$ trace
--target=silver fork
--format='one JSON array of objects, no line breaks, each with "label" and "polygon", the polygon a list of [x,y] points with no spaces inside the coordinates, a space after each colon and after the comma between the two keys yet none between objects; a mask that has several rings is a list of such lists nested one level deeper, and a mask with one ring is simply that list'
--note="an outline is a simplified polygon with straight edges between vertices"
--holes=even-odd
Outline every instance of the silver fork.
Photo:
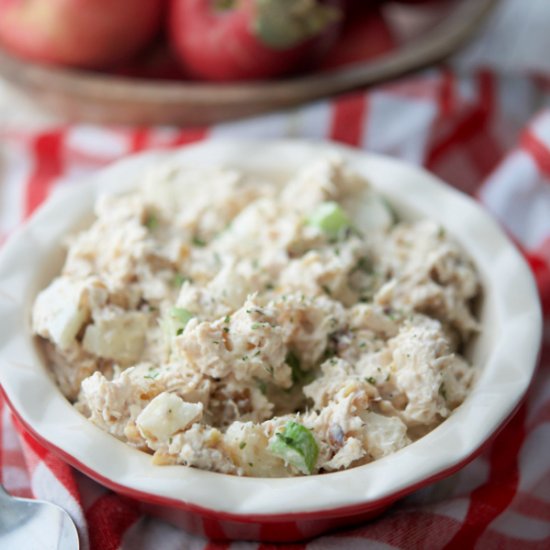
[{"label": "silver fork", "polygon": [[48,502],[15,497],[9,495],[0,483],[0,548],[8,550],[79,550],[78,534],[74,523],[66,511],[54,504]]}]

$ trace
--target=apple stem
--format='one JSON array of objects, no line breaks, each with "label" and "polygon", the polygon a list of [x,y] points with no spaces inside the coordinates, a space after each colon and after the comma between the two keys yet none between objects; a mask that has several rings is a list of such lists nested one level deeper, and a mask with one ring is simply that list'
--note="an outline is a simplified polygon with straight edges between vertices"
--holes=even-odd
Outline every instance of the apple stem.
[{"label": "apple stem", "polygon": [[343,16],[342,10],[330,5],[323,4],[322,0],[255,0],[257,11],[253,31],[261,40],[265,44],[274,49],[282,50],[292,48],[309,39],[319,35],[336,22]]},{"label": "apple stem", "polygon": [[235,8],[236,0],[213,0],[213,6],[216,11],[226,11],[231,10]]}]

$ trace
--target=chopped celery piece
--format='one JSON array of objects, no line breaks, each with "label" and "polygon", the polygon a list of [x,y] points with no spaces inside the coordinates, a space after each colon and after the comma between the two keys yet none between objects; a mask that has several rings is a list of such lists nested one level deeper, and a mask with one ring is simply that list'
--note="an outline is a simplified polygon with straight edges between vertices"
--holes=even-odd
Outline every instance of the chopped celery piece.
[{"label": "chopped celery piece", "polygon": [[300,360],[293,351],[288,351],[285,361],[287,365],[291,368],[291,372],[292,380],[293,384],[302,383],[309,383],[313,377],[313,373],[302,369]]},{"label": "chopped celery piece", "polygon": [[182,334],[184,329],[187,324],[195,315],[185,308],[173,307],[170,312],[170,316],[172,323],[173,331],[178,335]]},{"label": "chopped celery piece", "polygon": [[180,288],[186,281],[190,281],[191,280],[187,277],[179,273],[176,273],[173,278],[172,281],[173,286],[177,288]]},{"label": "chopped celery piece", "polygon": [[197,236],[194,236],[192,239],[193,246],[194,245],[198,247],[204,247],[208,244],[204,240]]},{"label": "chopped celery piece", "polygon": [[319,449],[314,437],[309,429],[293,421],[289,421],[286,425],[283,432],[275,434],[270,443],[269,450],[274,454],[284,459],[285,463],[289,463],[305,474],[312,474],[318,457]]},{"label": "chopped celery piece", "polygon": [[298,357],[291,351],[287,353],[285,361],[287,365],[291,368],[292,379],[293,383],[299,382],[301,380],[303,371],[302,372],[300,361]]},{"label": "chopped celery piece", "polygon": [[338,238],[346,229],[351,227],[351,221],[340,205],[335,202],[323,202],[313,211],[307,219],[307,223],[322,230],[329,238]]}]

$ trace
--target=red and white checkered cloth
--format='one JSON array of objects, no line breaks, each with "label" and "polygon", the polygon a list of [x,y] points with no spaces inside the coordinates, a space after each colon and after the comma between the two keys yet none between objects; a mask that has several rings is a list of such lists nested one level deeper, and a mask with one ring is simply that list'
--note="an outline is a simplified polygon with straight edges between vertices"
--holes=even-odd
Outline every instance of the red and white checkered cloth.
[{"label": "red and white checkered cloth", "polygon": [[[37,133],[0,132],[0,235],[4,238],[57,186],[78,185],[81,177],[132,152],[155,148],[170,148],[201,140],[222,137],[272,138],[301,137],[335,140],[424,165],[451,184],[476,197],[503,224],[525,254],[537,278],[547,321],[545,344],[537,377],[523,406],[486,452],[458,473],[407,497],[378,519],[357,528],[290,547],[296,549],[423,548],[550,549],[550,110],[543,107],[550,98],[550,86],[543,79],[503,78],[486,72],[462,77],[442,68],[370,91],[312,104],[293,111],[199,129],[124,129],[80,125],[59,127]],[[84,477],[22,433],[6,406],[0,402],[0,473],[5,487],[16,495],[35,497],[58,503],[72,515],[80,531],[83,549],[213,549],[266,550],[274,545],[250,543],[216,544],[185,533],[155,519],[142,516],[135,502],[116,495]]]}]

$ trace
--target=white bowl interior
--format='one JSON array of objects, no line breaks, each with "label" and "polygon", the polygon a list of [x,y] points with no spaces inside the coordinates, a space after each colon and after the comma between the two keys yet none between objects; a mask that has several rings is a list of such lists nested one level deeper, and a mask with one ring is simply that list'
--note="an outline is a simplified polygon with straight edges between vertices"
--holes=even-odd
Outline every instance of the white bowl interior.
[{"label": "white bowl interior", "polygon": [[[0,382],[19,415],[38,435],[104,478],[130,489],[236,515],[285,514],[311,512],[376,502],[457,465],[477,450],[514,410],[527,388],[534,371],[541,333],[541,315],[536,289],[528,267],[498,226],[475,202],[448,187],[424,171],[390,159],[330,144],[298,141],[232,143],[212,141],[171,153],[148,153],[131,158],[97,174],[91,181],[58,191],[6,245],[0,254]],[[100,193],[125,191],[137,183],[146,168],[169,157],[185,165],[220,165],[238,168],[268,178],[285,178],[310,160],[335,152],[344,157],[353,170],[365,175],[403,217],[427,217],[438,221],[458,240],[476,264],[485,287],[480,317],[484,328],[467,353],[481,374],[471,394],[447,421],[420,440],[398,452],[366,466],[331,474],[289,479],[241,478],[179,466],[161,467],[151,465],[151,456],[133,449],[100,430],[74,410],[55,385],[30,334],[30,310],[37,292],[53,278],[63,262],[62,237],[90,223],[93,202]]]}]

